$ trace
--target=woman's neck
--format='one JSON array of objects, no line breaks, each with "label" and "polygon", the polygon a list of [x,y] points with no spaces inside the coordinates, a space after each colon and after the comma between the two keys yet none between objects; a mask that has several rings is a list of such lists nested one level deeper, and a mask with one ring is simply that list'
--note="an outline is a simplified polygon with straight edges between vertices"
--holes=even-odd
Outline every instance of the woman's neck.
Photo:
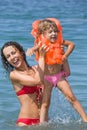
[{"label": "woman's neck", "polygon": [[23,64],[18,68],[15,69],[18,71],[28,71],[29,70],[29,66],[25,63],[21,63]]}]

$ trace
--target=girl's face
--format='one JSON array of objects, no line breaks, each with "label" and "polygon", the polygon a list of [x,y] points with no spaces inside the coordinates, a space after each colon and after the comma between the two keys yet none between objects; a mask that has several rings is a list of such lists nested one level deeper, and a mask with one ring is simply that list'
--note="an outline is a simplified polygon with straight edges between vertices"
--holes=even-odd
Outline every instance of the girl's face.
[{"label": "girl's face", "polygon": [[9,64],[16,68],[19,68],[21,66],[23,58],[22,59],[22,54],[20,53],[18,49],[13,46],[7,46],[9,47],[5,47],[3,50],[3,53]]},{"label": "girl's face", "polygon": [[50,40],[50,42],[54,43],[57,39],[58,35],[58,31],[52,28],[51,28],[47,30],[46,30],[44,34],[45,37],[49,40]]}]

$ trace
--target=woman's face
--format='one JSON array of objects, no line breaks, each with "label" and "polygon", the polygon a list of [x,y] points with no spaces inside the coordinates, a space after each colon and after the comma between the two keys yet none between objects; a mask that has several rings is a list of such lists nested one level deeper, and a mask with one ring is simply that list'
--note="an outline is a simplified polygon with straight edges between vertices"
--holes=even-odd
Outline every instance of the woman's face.
[{"label": "woman's face", "polygon": [[12,46],[7,46],[9,47],[5,47],[3,50],[3,53],[9,64],[16,68],[19,68],[21,65],[23,60],[22,56],[23,57],[22,55],[16,47]]}]

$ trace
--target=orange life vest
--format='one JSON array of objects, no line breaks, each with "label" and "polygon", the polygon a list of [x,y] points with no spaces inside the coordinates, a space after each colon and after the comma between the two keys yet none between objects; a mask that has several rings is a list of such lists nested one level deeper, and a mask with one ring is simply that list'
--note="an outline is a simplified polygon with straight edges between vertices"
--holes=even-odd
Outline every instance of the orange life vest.
[{"label": "orange life vest", "polygon": [[[45,63],[50,65],[57,64],[62,64],[62,57],[64,53],[64,51],[61,47],[61,46],[63,43],[62,30],[62,26],[61,26],[59,21],[57,19],[53,18],[46,18],[56,23],[57,26],[59,31],[58,34],[58,38],[54,44],[52,44],[49,40],[44,37],[43,36],[42,34],[38,36],[38,25],[40,21],[41,20],[38,20],[34,21],[32,25],[32,29],[31,34],[34,36],[35,40],[35,44],[38,44],[36,43],[41,42],[41,45],[44,44],[48,45],[46,46],[49,47],[49,50],[46,54],[45,59]],[[38,60],[39,56],[38,51],[36,51],[36,60]]]}]

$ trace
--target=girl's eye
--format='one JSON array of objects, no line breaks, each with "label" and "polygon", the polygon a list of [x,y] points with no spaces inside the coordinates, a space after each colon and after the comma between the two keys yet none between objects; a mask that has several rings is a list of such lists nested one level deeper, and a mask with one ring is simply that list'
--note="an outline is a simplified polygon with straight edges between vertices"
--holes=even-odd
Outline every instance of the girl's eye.
[{"label": "girl's eye", "polygon": [[55,29],[54,32],[57,33],[58,33],[58,30]]},{"label": "girl's eye", "polygon": [[58,31],[56,30],[51,30],[47,33],[50,33],[55,32],[53,33],[58,33]]},{"label": "girl's eye", "polygon": [[49,32],[48,30],[48,33],[52,33],[53,31],[54,30],[50,30]]},{"label": "girl's eye", "polygon": [[49,33],[52,33],[52,31],[49,31]]}]

